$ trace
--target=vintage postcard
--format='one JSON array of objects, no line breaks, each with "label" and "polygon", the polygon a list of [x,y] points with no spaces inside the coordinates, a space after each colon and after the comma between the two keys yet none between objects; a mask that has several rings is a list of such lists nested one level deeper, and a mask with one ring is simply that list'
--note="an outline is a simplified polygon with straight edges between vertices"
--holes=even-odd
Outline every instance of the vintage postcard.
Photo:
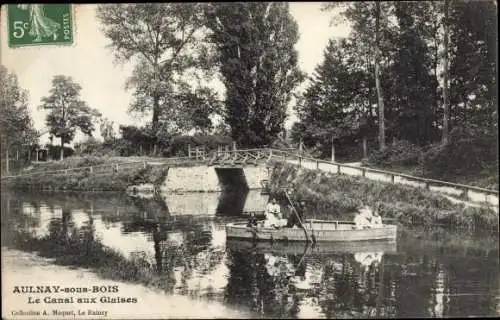
[{"label": "vintage postcard", "polygon": [[497,3],[493,1],[444,0],[440,1],[264,2],[190,2],[87,4],[8,4],[0,6],[0,104],[2,320],[69,319],[355,318],[500,317],[498,181]]}]

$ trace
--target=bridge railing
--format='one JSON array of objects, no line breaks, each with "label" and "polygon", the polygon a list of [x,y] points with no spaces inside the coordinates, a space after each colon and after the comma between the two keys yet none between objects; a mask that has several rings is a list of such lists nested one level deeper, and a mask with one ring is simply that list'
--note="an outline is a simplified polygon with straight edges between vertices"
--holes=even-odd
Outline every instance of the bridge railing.
[{"label": "bridge railing", "polygon": [[338,163],[299,155],[291,152],[274,149],[270,149],[271,159],[272,159],[299,165],[302,167],[314,170],[320,170],[340,174],[359,176],[373,180],[410,185],[444,193],[456,197],[462,198],[467,201],[483,203],[487,203],[491,205],[498,206],[499,201],[498,199],[499,191],[490,189],[438,180],[413,176],[406,174],[365,167],[361,167]]}]

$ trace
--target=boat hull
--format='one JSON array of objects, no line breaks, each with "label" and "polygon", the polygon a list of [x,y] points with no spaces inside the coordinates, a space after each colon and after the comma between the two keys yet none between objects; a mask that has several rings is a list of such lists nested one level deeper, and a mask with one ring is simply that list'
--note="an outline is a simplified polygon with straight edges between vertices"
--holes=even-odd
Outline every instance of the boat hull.
[{"label": "boat hull", "polygon": [[319,222],[306,220],[305,226],[307,231],[307,236],[303,228],[282,228],[278,229],[272,228],[258,227],[254,228],[248,227],[244,224],[230,223],[226,225],[226,234],[227,238],[238,239],[247,239],[257,241],[307,241],[308,236],[314,239],[315,242],[331,241],[356,241],[379,240],[395,240],[397,235],[397,225],[384,225],[376,228],[356,229],[354,224],[350,222],[327,221]]}]

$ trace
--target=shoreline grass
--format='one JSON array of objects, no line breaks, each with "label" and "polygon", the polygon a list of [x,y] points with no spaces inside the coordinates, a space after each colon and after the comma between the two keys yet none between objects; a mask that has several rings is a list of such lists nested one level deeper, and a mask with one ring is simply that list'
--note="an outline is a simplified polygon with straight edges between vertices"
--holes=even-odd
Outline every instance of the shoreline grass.
[{"label": "shoreline grass", "polygon": [[[2,186],[10,189],[23,190],[64,191],[125,191],[129,186],[143,184],[151,184],[158,186],[163,182],[169,169],[164,166],[156,166],[146,165],[146,167],[139,165],[134,168],[122,168],[117,171],[113,171],[97,173],[93,173],[86,171],[80,171],[56,174],[50,173],[45,174],[41,173],[34,175],[22,175],[2,180]],[[95,166],[105,164],[117,163],[116,161],[103,157],[89,157],[87,158],[68,158],[62,161],[46,164],[38,168],[37,172],[61,170],[78,167]]]}]

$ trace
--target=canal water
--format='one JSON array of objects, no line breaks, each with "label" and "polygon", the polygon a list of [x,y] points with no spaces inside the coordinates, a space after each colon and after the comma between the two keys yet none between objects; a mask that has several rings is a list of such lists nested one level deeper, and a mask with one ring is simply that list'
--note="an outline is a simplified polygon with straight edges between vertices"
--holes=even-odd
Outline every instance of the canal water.
[{"label": "canal water", "polygon": [[[240,193],[211,193],[171,194],[152,199],[145,199],[110,193],[1,193],[2,251],[3,261],[10,251],[7,267],[15,274],[15,270],[25,268],[27,260],[19,257],[30,257],[30,266],[56,283],[73,272],[89,274],[103,283],[118,283],[123,286],[120,293],[145,299],[141,290],[156,290],[154,311],[147,311],[161,316],[161,305],[173,305],[176,299],[183,299],[185,305],[220,306],[217,314],[199,313],[200,317],[236,317],[240,315],[262,318],[400,317],[500,316],[500,295],[498,237],[437,229],[401,229],[396,242],[345,243],[311,246],[303,244],[253,244],[243,241],[226,241],[224,226],[227,222],[244,220],[246,212],[263,210],[269,199],[257,191]],[[179,317],[192,315],[172,311],[163,311]]]}]

